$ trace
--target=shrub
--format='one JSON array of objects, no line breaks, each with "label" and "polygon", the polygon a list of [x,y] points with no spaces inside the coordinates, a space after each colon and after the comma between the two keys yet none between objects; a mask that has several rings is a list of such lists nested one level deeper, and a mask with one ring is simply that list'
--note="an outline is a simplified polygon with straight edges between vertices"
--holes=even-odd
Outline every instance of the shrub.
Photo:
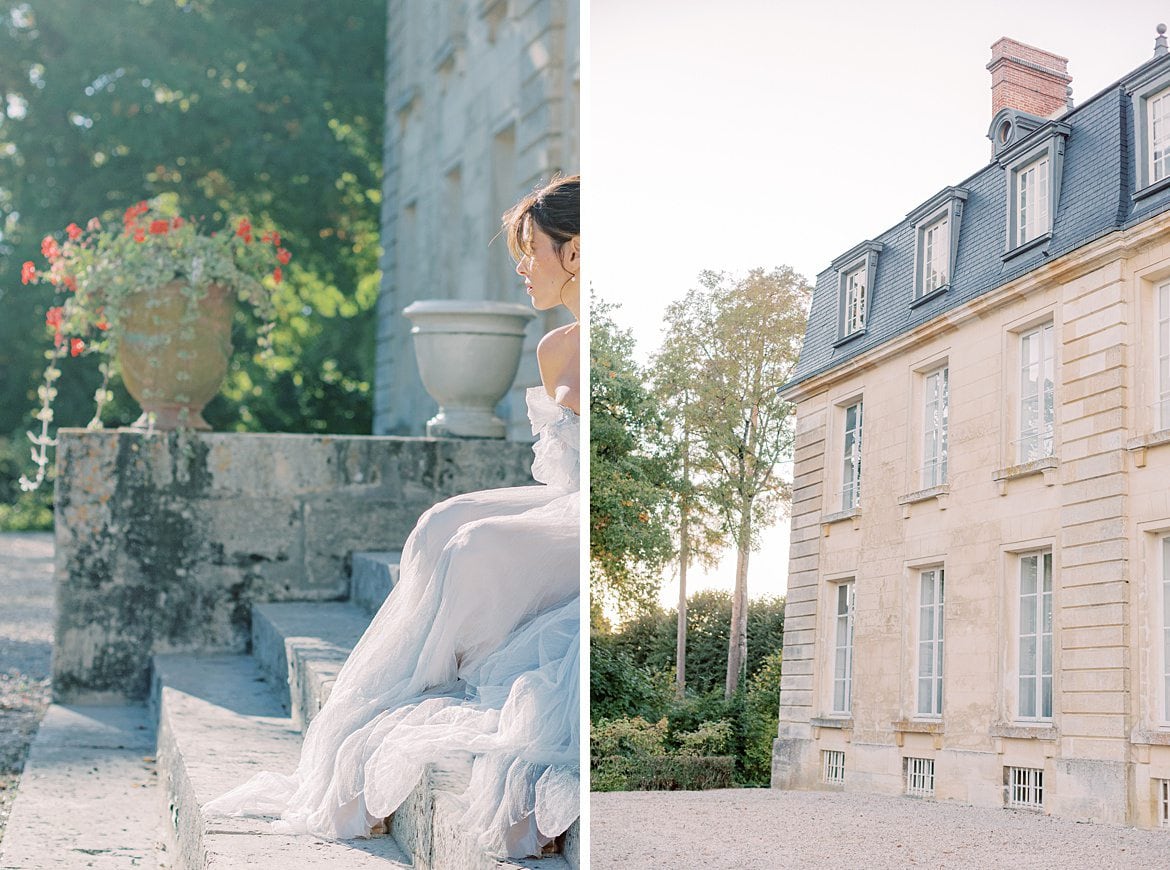
[{"label": "shrub", "polygon": [[668,723],[663,719],[656,723],[651,723],[640,717],[596,720],[591,727],[591,753],[600,757],[658,754],[664,752],[664,739]]},{"label": "shrub", "polygon": [[700,790],[733,787],[734,781],[735,759],[730,757],[702,757],[678,755],[642,755],[634,757],[613,756],[593,759],[592,791],[633,790]]}]

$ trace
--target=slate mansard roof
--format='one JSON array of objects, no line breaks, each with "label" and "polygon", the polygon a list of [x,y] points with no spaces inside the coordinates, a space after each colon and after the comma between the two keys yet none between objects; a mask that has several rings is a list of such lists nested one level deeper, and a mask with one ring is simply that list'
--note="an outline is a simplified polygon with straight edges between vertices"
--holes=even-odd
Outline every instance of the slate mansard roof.
[{"label": "slate mansard roof", "polygon": [[[956,257],[948,290],[914,307],[916,231],[908,218],[871,241],[881,242],[864,334],[839,342],[839,272],[833,266],[818,274],[800,359],[785,390],[824,372],[1015,279],[1110,232],[1127,228],[1170,208],[1170,187],[1135,200],[1134,98],[1126,91],[1126,84],[1170,70],[1170,55],[1154,59],[1081,105],[1054,120],[1069,126],[1051,242],[1004,260],[1007,243],[1007,172],[994,160],[958,186],[969,191],[961,216]],[[1043,136],[1043,128],[1029,136]]]}]

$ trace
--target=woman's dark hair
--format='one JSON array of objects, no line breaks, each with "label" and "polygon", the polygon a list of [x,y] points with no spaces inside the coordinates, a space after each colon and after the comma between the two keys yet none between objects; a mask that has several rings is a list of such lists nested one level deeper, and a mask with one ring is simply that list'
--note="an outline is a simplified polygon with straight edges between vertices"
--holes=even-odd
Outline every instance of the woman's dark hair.
[{"label": "woman's dark hair", "polygon": [[552,239],[555,250],[559,253],[564,244],[580,234],[580,175],[554,177],[552,181],[525,197],[503,215],[503,227],[509,251],[516,261],[531,253],[532,241],[531,227],[535,225]]}]

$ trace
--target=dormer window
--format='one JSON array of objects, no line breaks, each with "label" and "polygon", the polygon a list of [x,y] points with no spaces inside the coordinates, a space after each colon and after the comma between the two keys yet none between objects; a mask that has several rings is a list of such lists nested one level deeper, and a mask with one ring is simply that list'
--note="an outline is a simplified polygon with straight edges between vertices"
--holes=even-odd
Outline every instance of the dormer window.
[{"label": "dormer window", "polygon": [[1005,170],[1007,194],[1007,222],[1005,260],[1029,250],[1043,247],[1051,238],[1059,202],[1060,186],[1066,140],[1072,130],[1068,125],[1054,121],[1047,123],[999,154],[997,160]]},{"label": "dormer window", "polygon": [[1125,89],[1132,99],[1133,137],[1135,152],[1135,190],[1133,197],[1137,200],[1170,187],[1170,67],[1163,63],[1124,82]]},{"label": "dormer window", "polygon": [[866,270],[862,264],[845,275],[845,315],[846,321],[844,331],[847,336],[864,329],[865,325],[866,305]]},{"label": "dormer window", "polygon": [[871,303],[876,274],[877,257],[884,245],[867,240],[832,262],[832,266],[839,275],[838,327],[838,343],[864,333],[869,317],[869,307]]},{"label": "dormer window", "polygon": [[949,220],[945,216],[923,230],[922,293],[929,293],[949,283]]},{"label": "dormer window", "polygon": [[912,306],[943,292],[950,286],[954,271],[963,206],[968,195],[966,188],[948,187],[906,216],[914,227],[916,242],[914,300]]},{"label": "dormer window", "polygon": [[1170,176],[1170,87],[1147,99],[1150,161],[1149,177],[1152,184]]},{"label": "dormer window", "polygon": [[1049,190],[1049,159],[1045,156],[1017,171],[1015,180],[1016,198],[1016,211],[1017,245],[1023,245],[1050,231]]}]

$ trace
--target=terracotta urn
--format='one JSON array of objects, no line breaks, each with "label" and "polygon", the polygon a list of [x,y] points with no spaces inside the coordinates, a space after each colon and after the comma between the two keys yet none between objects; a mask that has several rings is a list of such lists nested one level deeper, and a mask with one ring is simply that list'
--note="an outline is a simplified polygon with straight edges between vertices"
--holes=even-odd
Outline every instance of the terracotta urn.
[{"label": "terracotta urn", "polygon": [[421,379],[426,390],[439,405],[439,412],[427,424],[427,435],[436,437],[504,438],[507,424],[495,414],[495,408],[511,386],[518,370],[527,325],[536,315],[530,307],[522,304],[490,301],[423,300],[412,303],[402,313],[413,322],[412,334]]},{"label": "terracotta urn", "polygon": [[127,297],[124,305],[118,351],[118,360],[127,390],[143,409],[143,416],[137,425],[144,424],[149,414],[154,413],[156,429],[170,430],[183,427],[199,430],[211,429],[200,412],[217,393],[226,375],[232,351],[231,328],[234,299],[230,289],[221,285],[210,285],[205,296],[195,302],[198,310],[193,319],[185,320],[189,303],[187,282],[175,280],[153,290],[137,292]]}]

